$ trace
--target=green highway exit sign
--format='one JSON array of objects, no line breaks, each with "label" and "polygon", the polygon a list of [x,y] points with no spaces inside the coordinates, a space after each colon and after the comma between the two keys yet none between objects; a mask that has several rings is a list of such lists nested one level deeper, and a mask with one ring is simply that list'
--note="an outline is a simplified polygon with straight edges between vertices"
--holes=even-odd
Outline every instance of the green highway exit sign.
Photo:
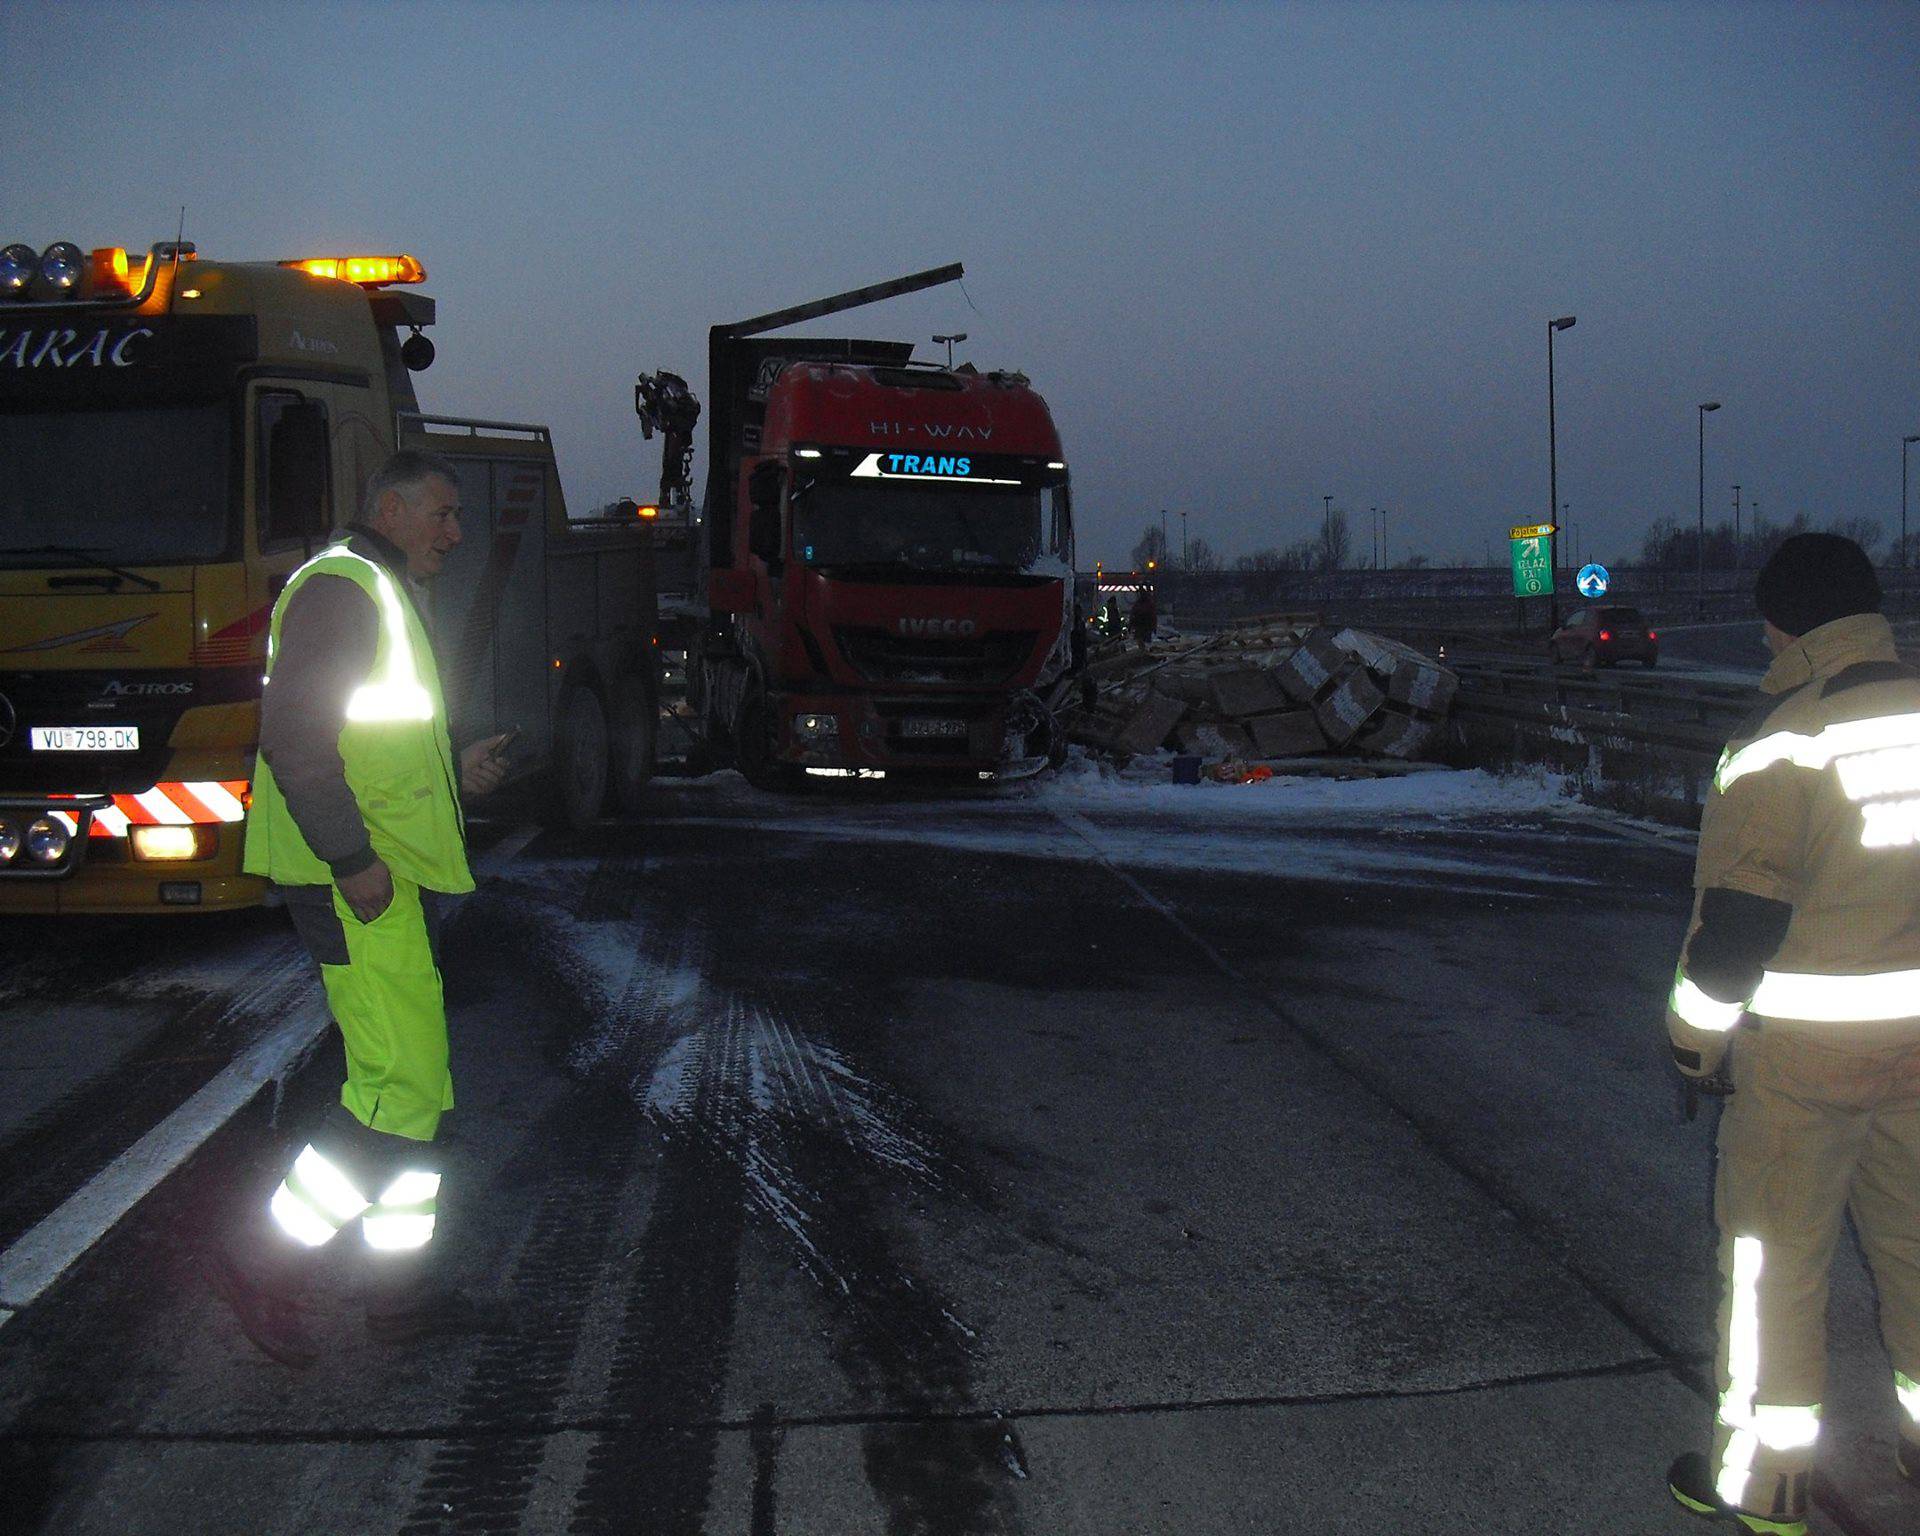
[{"label": "green highway exit sign", "polygon": [[1551,554],[1551,538],[1554,528],[1551,524],[1511,528],[1510,547],[1514,592],[1521,597],[1544,595],[1553,592],[1553,574]]}]

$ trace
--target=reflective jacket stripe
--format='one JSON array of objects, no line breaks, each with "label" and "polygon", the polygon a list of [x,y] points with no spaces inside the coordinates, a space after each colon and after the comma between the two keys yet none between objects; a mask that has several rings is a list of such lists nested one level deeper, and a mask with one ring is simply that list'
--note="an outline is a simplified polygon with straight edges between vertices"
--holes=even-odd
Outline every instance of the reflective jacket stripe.
[{"label": "reflective jacket stripe", "polygon": [[1766,971],[1747,1008],[1754,1013],[1783,1019],[1839,1023],[1886,1021],[1920,1017],[1920,969],[1855,975],[1828,975]]}]

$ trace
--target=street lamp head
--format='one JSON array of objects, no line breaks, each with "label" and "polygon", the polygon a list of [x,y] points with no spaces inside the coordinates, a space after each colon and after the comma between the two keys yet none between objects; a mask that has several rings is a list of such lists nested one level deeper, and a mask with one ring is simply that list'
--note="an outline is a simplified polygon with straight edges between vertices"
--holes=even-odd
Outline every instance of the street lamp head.
[{"label": "street lamp head", "polygon": [[1702,413],[1716,411],[1721,408],[1721,403],[1717,401],[1700,403],[1699,409]]},{"label": "street lamp head", "polygon": [[1563,330],[1573,327],[1576,323],[1576,316],[1569,315],[1551,320],[1549,323],[1553,330]]},{"label": "street lamp head", "polygon": [[1908,444],[1920,442],[1920,434],[1904,436],[1902,437],[1903,444]]}]

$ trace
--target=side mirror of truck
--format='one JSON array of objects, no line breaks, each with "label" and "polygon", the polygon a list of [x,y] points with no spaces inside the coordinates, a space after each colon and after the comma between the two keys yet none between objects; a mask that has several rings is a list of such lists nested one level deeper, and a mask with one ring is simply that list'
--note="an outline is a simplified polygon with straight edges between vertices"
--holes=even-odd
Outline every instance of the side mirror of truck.
[{"label": "side mirror of truck", "polygon": [[751,571],[731,569],[722,569],[711,572],[709,578],[709,608],[715,615],[738,615],[752,612],[755,606],[755,589]]}]

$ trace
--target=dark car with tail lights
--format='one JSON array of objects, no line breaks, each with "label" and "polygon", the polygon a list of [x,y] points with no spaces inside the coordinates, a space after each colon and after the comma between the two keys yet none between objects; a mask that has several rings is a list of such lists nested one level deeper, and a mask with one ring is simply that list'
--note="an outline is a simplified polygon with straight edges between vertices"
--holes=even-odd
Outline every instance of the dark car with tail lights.
[{"label": "dark car with tail lights", "polygon": [[1551,637],[1548,644],[1550,657],[1556,664],[1575,664],[1590,669],[1632,660],[1652,669],[1658,661],[1658,635],[1638,608],[1618,605],[1595,607],[1575,612]]}]

